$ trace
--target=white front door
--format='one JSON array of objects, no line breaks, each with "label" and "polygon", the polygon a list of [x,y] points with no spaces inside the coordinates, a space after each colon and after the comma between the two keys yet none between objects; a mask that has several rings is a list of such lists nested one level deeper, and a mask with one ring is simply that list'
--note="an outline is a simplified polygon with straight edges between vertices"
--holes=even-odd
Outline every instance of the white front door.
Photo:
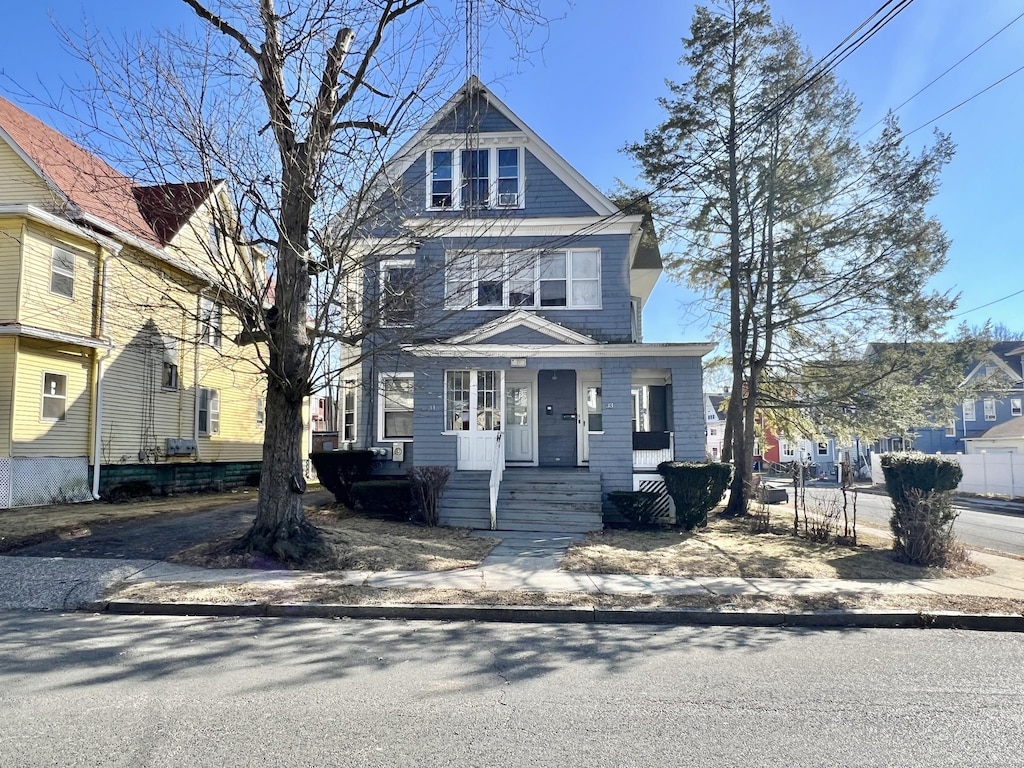
[{"label": "white front door", "polygon": [[602,393],[599,379],[585,378],[581,372],[578,387],[577,421],[578,425],[578,455],[580,464],[589,464],[590,440],[590,434],[599,433],[603,431],[603,418]]},{"label": "white front door", "polygon": [[511,382],[506,385],[505,457],[507,462],[524,463],[535,463],[534,442],[534,412],[533,383]]},{"label": "white front door", "polygon": [[495,458],[495,451],[503,426],[502,412],[504,379],[502,371],[446,371],[446,410],[450,425],[457,433],[457,468],[461,470],[491,470]]}]

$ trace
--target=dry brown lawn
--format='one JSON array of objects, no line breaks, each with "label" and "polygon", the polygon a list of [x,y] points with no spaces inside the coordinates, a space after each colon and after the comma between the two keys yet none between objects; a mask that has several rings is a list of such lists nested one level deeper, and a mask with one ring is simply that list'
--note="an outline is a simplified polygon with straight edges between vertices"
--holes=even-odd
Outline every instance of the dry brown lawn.
[{"label": "dry brown lawn", "polygon": [[[388,570],[441,571],[477,566],[496,544],[498,539],[471,536],[470,529],[452,528],[429,528],[407,523],[377,520],[356,515],[339,505],[306,511],[310,522],[319,528],[328,546],[328,554],[315,562],[305,564],[303,569],[320,571],[353,570],[381,571]],[[249,568],[273,565],[248,553],[234,551],[235,538],[225,538],[201,544],[174,555],[170,561],[203,567],[224,568]]]},{"label": "dry brown lawn", "polygon": [[58,538],[64,539],[77,538],[90,535],[92,528],[99,525],[133,521],[153,517],[196,513],[231,504],[257,501],[257,490],[247,488],[228,492],[211,494],[191,494],[121,503],[91,502],[75,504],[17,508],[0,511],[0,552]]},{"label": "dry brown lawn", "polygon": [[210,585],[179,583],[141,583],[113,590],[106,598],[164,603],[236,604],[240,603],[277,604],[377,605],[418,604],[510,606],[657,608],[728,611],[795,612],[839,610],[891,610],[921,612],[952,611],[968,613],[1024,614],[1024,600],[956,595],[755,595],[751,596],[598,594],[575,592],[544,593],[529,591],[501,591],[442,589],[385,589],[344,585],[320,578],[296,584],[244,584]]},{"label": "dry brown lawn", "polygon": [[573,545],[561,564],[562,570],[599,573],[626,573],[694,577],[889,579],[911,579],[979,575],[986,570],[968,562],[954,571],[923,568],[895,561],[889,541],[881,536],[861,533],[856,546],[817,543],[792,535],[791,527],[780,522],[773,524],[771,533],[752,533],[753,518],[722,518],[713,516],[708,527],[695,532],[669,531],[624,531],[610,530],[589,534],[585,540]]}]

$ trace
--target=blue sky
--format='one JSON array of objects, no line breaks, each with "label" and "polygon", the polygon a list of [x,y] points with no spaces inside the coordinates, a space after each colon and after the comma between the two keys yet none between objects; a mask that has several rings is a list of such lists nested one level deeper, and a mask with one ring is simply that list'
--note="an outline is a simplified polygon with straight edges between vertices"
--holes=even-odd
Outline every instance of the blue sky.
[{"label": "blue sky", "polygon": [[[508,45],[495,33],[485,34],[479,74],[494,91],[576,168],[600,188],[610,190],[618,179],[635,181],[635,168],[619,149],[662,119],[655,100],[665,92],[664,79],[685,80],[686,74],[677,64],[694,5],[684,0],[575,0],[543,0],[553,18],[542,49],[525,64],[510,64]],[[1024,333],[1024,255],[1021,243],[1021,178],[1024,173],[1024,75],[1022,71],[934,123],[951,134],[959,150],[942,177],[942,188],[931,210],[943,223],[953,243],[947,268],[933,282],[934,288],[962,293],[958,321],[976,325],[990,319]],[[1024,11],[1018,0],[918,0],[836,70],[862,103],[861,128],[868,128]],[[183,4],[174,0],[49,1],[17,3],[4,15],[7,28],[0,69],[33,91],[59,89],[62,78],[74,81],[84,66],[63,51],[49,16],[65,26],[76,27],[84,17],[95,30],[141,32],[192,18]],[[1024,22],[1022,18],[898,112],[905,130],[917,128],[1018,69],[1024,47]],[[822,57],[879,7],[877,0],[778,0],[771,4],[774,16],[792,24],[811,53]],[[697,340],[710,336],[702,313],[691,306],[689,292],[663,277],[645,313],[645,341]],[[928,141],[932,128],[915,133],[914,140]]]}]

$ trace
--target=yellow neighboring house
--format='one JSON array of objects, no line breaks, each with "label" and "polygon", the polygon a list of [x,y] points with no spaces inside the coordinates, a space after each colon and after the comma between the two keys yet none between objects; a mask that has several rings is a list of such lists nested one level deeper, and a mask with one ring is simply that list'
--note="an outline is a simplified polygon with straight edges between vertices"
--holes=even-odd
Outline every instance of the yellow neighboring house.
[{"label": "yellow neighboring house", "polygon": [[[257,369],[258,345],[235,345],[241,326],[221,305],[211,254],[229,246],[218,232],[213,211],[227,202],[220,184],[207,182],[141,187],[53,129],[7,101],[0,98],[0,508],[86,500],[102,496],[120,486],[166,493],[240,486],[260,470],[264,418],[264,382]],[[245,248],[231,253],[258,280],[263,278],[263,262]]]}]

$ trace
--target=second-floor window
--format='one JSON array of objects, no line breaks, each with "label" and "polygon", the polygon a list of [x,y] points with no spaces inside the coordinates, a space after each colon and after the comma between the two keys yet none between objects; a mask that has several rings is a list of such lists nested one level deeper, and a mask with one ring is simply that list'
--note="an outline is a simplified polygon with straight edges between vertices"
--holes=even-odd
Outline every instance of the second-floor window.
[{"label": "second-floor window", "polygon": [[828,446],[828,442],[817,442],[817,455],[822,456],[827,456],[829,453]]},{"label": "second-floor window", "polygon": [[177,339],[171,338],[162,338],[163,351],[161,381],[162,388],[170,390],[177,390],[179,385],[179,356]]},{"label": "second-floor window", "polygon": [[415,320],[416,301],[415,284],[415,261],[411,258],[382,262],[380,276],[381,317],[384,325],[393,326],[408,325]]},{"label": "second-floor window", "polygon": [[449,258],[446,273],[446,303],[449,308],[554,308],[601,309],[601,252],[597,249],[571,249],[544,253],[504,252],[485,252],[477,254],[452,254]]},{"label": "second-floor window", "polygon": [[492,147],[479,149],[437,150],[428,152],[429,164],[427,179],[427,207],[433,209],[498,209],[521,208],[523,204],[523,151],[517,147]]},{"label": "second-floor window", "polygon": [[985,398],[983,402],[984,414],[984,419],[987,421],[996,421],[996,403],[994,398]]},{"label": "second-floor window", "polygon": [[61,248],[54,247],[52,251],[51,262],[50,289],[51,293],[73,299],[74,290],[75,255]]},{"label": "second-floor window", "polygon": [[963,403],[963,420],[966,422],[976,420],[976,409],[975,400],[971,399],[965,399]]},{"label": "second-floor window", "polygon": [[223,309],[221,305],[207,298],[202,298],[200,309],[201,341],[216,348],[221,348],[222,334]]},{"label": "second-floor window", "polygon": [[1011,416],[1022,416],[1022,398],[1013,398],[1010,400],[1011,408]]}]

